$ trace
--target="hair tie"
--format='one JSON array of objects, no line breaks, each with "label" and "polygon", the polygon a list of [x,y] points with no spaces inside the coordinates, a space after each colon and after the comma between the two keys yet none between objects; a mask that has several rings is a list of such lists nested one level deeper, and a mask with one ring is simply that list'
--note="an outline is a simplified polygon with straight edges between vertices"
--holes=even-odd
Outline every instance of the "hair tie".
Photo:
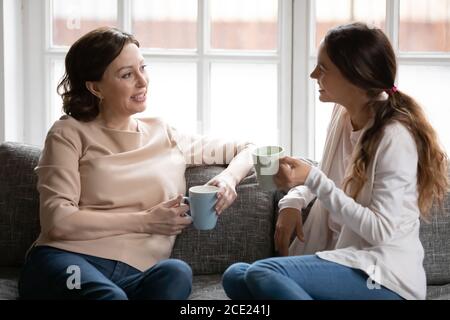
[{"label": "hair tie", "polygon": [[390,96],[397,92],[398,90],[398,89],[395,85],[391,88],[386,90],[386,91]]}]

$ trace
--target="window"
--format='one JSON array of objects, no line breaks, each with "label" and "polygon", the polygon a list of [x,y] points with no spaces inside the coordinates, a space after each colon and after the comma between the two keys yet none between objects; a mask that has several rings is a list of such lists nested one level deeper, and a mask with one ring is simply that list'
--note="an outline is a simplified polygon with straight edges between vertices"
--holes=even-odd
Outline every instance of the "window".
[{"label": "window", "polygon": [[[329,27],[357,20],[361,20],[384,29],[390,38],[396,52],[398,63],[397,83],[400,89],[414,98],[422,105],[431,123],[438,132],[441,142],[446,150],[450,153],[450,129],[446,120],[450,118],[450,109],[446,97],[446,93],[450,84],[450,0],[389,0],[385,1],[375,0],[349,0],[343,1],[315,0],[311,9],[312,21],[315,21],[315,42],[310,54],[310,69],[315,65],[316,57],[316,47]],[[332,105],[320,103],[317,98],[317,87],[314,91],[315,133],[315,148],[314,152],[316,159],[321,159],[327,125],[331,115]]]},{"label": "window", "polygon": [[[450,83],[450,0],[175,0],[22,0],[23,10],[16,4],[15,14],[23,14],[23,32],[17,32],[17,36],[23,36],[24,49],[13,60],[23,59],[23,89],[23,112],[15,112],[16,118],[23,117],[23,141],[41,146],[48,128],[61,114],[61,103],[55,89],[64,69],[64,58],[70,44],[88,30],[104,24],[116,26],[126,31],[133,32],[141,43],[150,73],[150,93],[147,112],[139,116],[160,116],[181,130],[251,140],[259,144],[277,143],[286,148],[288,154],[305,156],[320,159],[332,106],[317,101],[317,90],[309,75],[316,62],[316,48],[326,31],[333,26],[355,20],[360,20],[381,27],[391,39],[398,58],[398,87],[418,100],[423,106],[431,122],[437,130],[446,149],[450,152],[450,129],[445,120],[450,118],[450,109],[446,105],[445,93]],[[16,72],[7,75],[9,84]],[[0,125],[5,133],[5,120]]]},{"label": "window", "polygon": [[[147,110],[136,117],[156,116],[164,118],[171,125],[184,132],[195,132],[234,139],[253,141],[258,144],[280,144],[290,149],[290,126],[281,126],[285,123],[289,123],[291,106],[289,86],[284,84],[291,81],[291,54],[290,45],[292,29],[291,19],[282,18],[292,11],[292,1],[266,0],[54,0],[47,0],[38,4],[25,0],[29,11],[39,10],[44,11],[40,23],[47,27],[41,29],[47,39],[42,54],[45,66],[50,72],[44,78],[40,72],[35,72],[35,82],[42,82],[41,87],[45,94],[44,100],[49,107],[41,109],[46,115],[41,115],[30,124],[39,135],[29,133],[28,138],[35,144],[42,144],[46,132],[54,121],[62,115],[61,99],[56,92],[56,87],[64,72],[64,58],[71,44],[85,33],[97,27],[106,25],[118,27],[135,35],[138,40],[147,63],[150,81]],[[33,84],[35,90],[39,89]]]}]

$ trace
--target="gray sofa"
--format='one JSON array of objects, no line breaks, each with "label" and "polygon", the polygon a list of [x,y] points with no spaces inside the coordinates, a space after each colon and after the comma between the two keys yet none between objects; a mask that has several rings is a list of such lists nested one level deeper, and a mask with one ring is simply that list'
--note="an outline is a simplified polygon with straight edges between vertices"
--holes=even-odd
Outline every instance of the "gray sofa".
[{"label": "gray sofa", "polygon": [[[191,265],[194,272],[194,287],[190,299],[226,299],[221,284],[221,274],[231,264],[238,261],[250,262],[275,255],[273,241],[274,225],[276,221],[276,205],[282,194],[261,191],[257,186],[255,177],[252,173],[237,187],[238,197],[233,206],[226,210],[220,218],[217,227],[211,231],[197,231],[191,227],[177,238],[172,257],[182,259]],[[17,280],[26,250],[36,238],[39,232],[38,195],[36,188],[36,177],[33,170],[37,163],[40,153],[39,147],[16,143],[7,142],[0,144],[0,299],[17,299]],[[446,200],[443,212],[434,218],[431,224],[422,224],[421,237],[426,253],[424,264],[427,273],[428,291],[428,299],[450,299],[450,194]],[[203,184],[224,168],[217,166],[194,167],[187,170],[186,177],[188,186]]]}]

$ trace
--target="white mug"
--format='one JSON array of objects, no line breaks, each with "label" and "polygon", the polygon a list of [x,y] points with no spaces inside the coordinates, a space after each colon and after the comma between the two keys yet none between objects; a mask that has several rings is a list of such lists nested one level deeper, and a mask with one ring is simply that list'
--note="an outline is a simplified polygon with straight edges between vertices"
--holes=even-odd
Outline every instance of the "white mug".
[{"label": "white mug", "polygon": [[257,148],[253,151],[253,161],[256,174],[258,182],[258,184],[263,190],[270,191],[276,190],[277,188],[273,180],[274,176],[277,174],[279,167],[279,159],[284,156],[284,149],[279,146],[265,146]]}]

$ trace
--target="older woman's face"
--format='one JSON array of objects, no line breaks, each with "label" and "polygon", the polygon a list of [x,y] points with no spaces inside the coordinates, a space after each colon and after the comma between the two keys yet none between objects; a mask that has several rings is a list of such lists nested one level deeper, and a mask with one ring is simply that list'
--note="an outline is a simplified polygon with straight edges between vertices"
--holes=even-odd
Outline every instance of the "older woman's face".
[{"label": "older woman's face", "polygon": [[100,112],[104,112],[118,116],[127,116],[144,111],[146,107],[146,97],[148,86],[148,76],[145,69],[146,67],[144,59],[137,46],[132,43],[125,45],[121,52],[106,69],[101,80],[97,83],[98,89],[103,99]]}]

